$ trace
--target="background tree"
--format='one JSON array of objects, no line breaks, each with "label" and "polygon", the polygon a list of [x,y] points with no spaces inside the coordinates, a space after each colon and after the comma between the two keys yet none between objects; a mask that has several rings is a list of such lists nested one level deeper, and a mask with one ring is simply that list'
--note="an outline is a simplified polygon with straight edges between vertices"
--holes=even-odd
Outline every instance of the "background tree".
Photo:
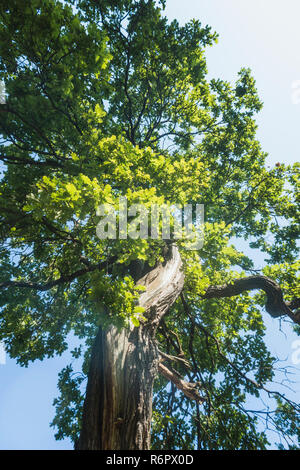
[{"label": "background tree", "polygon": [[[126,0],[113,2],[103,1],[62,2],[51,0],[33,0],[26,8],[15,0],[0,4],[0,77],[5,83],[8,96],[5,104],[0,105],[3,173],[0,200],[1,233],[1,310],[0,339],[5,342],[7,352],[21,364],[62,353],[68,346],[68,334],[72,332],[83,344],[71,352],[76,359],[82,357],[82,374],[74,375],[71,364],[59,376],[60,397],[55,399],[57,438],[71,437],[79,449],[145,449],[150,447],[150,425],[152,417],[152,448],[158,449],[264,449],[268,444],[267,432],[259,425],[261,417],[282,436],[287,448],[296,448],[299,435],[299,406],[270,385],[276,365],[264,342],[265,329],[260,308],[264,306],[271,316],[290,318],[299,333],[299,291],[297,285],[297,239],[299,227],[298,165],[265,168],[265,155],[256,139],[255,115],[262,107],[250,71],[242,68],[236,85],[220,80],[207,81],[204,51],[217,37],[195,20],[182,27],[175,21],[169,23],[163,16],[163,2]],[[187,240],[98,239],[96,208],[102,203],[117,204],[120,196],[126,196],[129,204],[205,204],[205,245],[198,251],[187,250]],[[256,237],[252,245],[266,254],[264,270],[255,272],[253,261],[235,247],[237,238]],[[272,409],[249,409],[250,397],[271,397]],[[152,389],[154,381],[154,407],[152,416]]]}]

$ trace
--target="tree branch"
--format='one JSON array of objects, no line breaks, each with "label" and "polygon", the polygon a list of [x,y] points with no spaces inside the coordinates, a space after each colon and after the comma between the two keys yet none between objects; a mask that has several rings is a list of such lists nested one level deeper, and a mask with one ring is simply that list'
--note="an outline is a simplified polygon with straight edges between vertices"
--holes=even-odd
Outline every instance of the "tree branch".
[{"label": "tree branch", "polygon": [[182,261],[177,247],[172,245],[168,254],[168,259],[166,259],[165,263],[159,265],[137,281],[137,285],[142,285],[147,289],[139,296],[139,305],[145,308],[144,314],[149,316],[150,324],[155,328],[159,325],[160,321],[180,294],[183,288],[184,282],[184,275],[182,271]]},{"label": "tree branch", "polygon": [[0,160],[5,164],[16,164],[40,166],[40,167],[45,166],[56,168],[63,168],[63,165],[58,162],[52,161],[48,159],[44,161],[37,161],[30,158],[29,159],[25,158],[16,157],[7,155],[0,155]]},{"label": "tree branch", "polygon": [[182,304],[185,312],[188,316],[192,322],[194,326],[198,328],[198,330],[202,331],[207,338],[211,338],[216,345],[219,356],[226,362],[227,362],[234,371],[247,382],[254,386],[256,388],[264,391],[270,396],[275,396],[279,397],[288,403],[295,411],[299,412],[299,405],[293,402],[280,392],[271,390],[267,388],[261,383],[259,383],[249,377],[237,367],[235,363],[228,358],[222,351],[221,345],[217,338],[206,329],[203,325],[196,321],[190,310],[189,306],[182,292],[180,296],[181,298]]},{"label": "tree branch", "polygon": [[158,370],[166,379],[170,381],[175,385],[177,389],[181,390],[187,398],[191,399],[199,403],[203,403],[206,399],[203,397],[201,397],[197,389],[197,384],[190,383],[183,380],[177,373],[173,372],[160,362],[158,365]]},{"label": "tree branch", "polygon": [[267,296],[267,301],[265,307],[267,312],[274,318],[284,315],[288,316],[296,323],[300,324],[300,312],[293,312],[300,304],[300,299],[295,299],[291,302],[284,302],[282,291],[279,285],[271,279],[262,275],[255,275],[234,280],[230,284],[226,284],[221,286],[210,286],[202,297],[203,299],[220,298],[236,296],[246,291],[259,289],[264,291]]},{"label": "tree branch", "polygon": [[178,362],[182,363],[186,368],[191,369],[191,364],[183,357],[176,356],[170,355],[165,353],[159,349],[158,350],[159,354],[161,355],[163,359],[161,360],[166,360]]},{"label": "tree branch", "polygon": [[11,287],[32,289],[38,291],[46,291],[58,285],[70,282],[85,274],[98,270],[105,269],[109,265],[113,264],[117,259],[116,257],[112,257],[109,261],[107,260],[97,264],[91,264],[91,265],[73,272],[72,274],[66,275],[62,275],[60,278],[44,283],[20,281],[13,281],[11,280],[0,283],[0,289]]}]

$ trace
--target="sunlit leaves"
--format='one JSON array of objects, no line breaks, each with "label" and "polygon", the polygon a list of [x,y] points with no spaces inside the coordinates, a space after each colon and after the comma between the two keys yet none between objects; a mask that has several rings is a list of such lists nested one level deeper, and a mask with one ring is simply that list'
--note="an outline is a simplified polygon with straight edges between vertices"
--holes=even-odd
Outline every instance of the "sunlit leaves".
[{"label": "sunlit leaves", "polygon": [[[149,211],[152,204],[205,204],[204,245],[197,251],[187,250],[187,240],[178,240],[185,273],[184,295],[191,309],[188,316],[179,299],[160,326],[157,337],[160,348],[168,353],[186,357],[191,368],[176,363],[176,370],[197,384],[207,399],[201,408],[188,401],[172,387],[167,390],[164,379],[158,378],[155,388],[153,435],[153,447],[192,449],[196,444],[203,449],[263,449],[268,445],[266,435],[260,431],[256,415],[246,410],[248,397],[257,397],[262,385],[273,379],[274,361],[264,343],[265,327],[260,309],[264,302],[264,293],[245,293],[231,298],[203,300],[202,296],[209,285],[222,285],[246,274],[255,268],[252,260],[234,246],[238,237],[248,240],[251,247],[263,250],[268,261],[262,272],[280,284],[287,302],[298,295],[297,238],[299,234],[299,165],[265,167],[266,156],[256,138],[255,115],[262,107],[250,69],[241,69],[234,84],[218,79],[208,80],[204,49],[215,42],[216,34],[195,19],[182,27],[177,21],[168,22],[160,9],[163,2],[124,0],[114,2],[34,0],[29,5],[13,0],[0,7],[0,79],[6,83],[7,102],[1,109],[1,159],[4,167],[0,191],[1,283],[10,280],[44,284],[63,280],[46,291],[10,287],[1,292],[0,340],[5,342],[7,352],[21,364],[62,353],[67,347],[68,333],[73,332],[86,346],[73,351],[74,358],[83,360],[83,373],[87,374],[91,344],[99,326],[137,327],[146,320],[138,303],[139,289],[130,273],[131,263],[140,262],[151,267],[163,259],[164,241],[147,239],[99,239],[95,230],[100,218],[96,211],[100,204],[118,205],[121,197],[127,197],[128,205],[140,203]],[[59,376],[60,397],[55,401],[57,415],[53,422],[59,439],[69,436],[75,441],[79,433],[84,379],[68,365]],[[297,435],[297,416],[291,407],[280,403],[273,423],[292,436]]]}]

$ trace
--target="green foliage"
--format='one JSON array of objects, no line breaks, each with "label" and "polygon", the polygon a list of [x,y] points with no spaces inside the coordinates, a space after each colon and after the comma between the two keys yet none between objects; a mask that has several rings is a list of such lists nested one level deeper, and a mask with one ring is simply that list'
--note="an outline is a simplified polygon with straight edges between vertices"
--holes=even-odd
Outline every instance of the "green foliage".
[{"label": "green foliage", "polygon": [[73,369],[70,364],[59,373],[58,388],[61,394],[60,397],[55,399],[53,403],[56,407],[56,416],[50,426],[58,428],[57,432],[55,435],[56,439],[63,439],[68,436],[75,444],[78,437],[78,434],[80,430],[81,420],[81,413],[84,397],[84,396],[80,391],[80,386],[84,380],[84,376],[73,373]]},{"label": "green foliage", "polygon": [[[119,196],[126,196],[129,204],[174,204],[201,203],[205,205],[205,242],[200,251],[185,250],[185,240],[178,242],[185,269],[185,294],[190,310],[189,317],[178,300],[159,329],[157,340],[162,350],[175,355],[182,352],[193,368],[187,371],[180,363],[177,370],[192,382],[197,382],[207,401],[200,407],[166,385],[165,379],[157,378],[154,401],[153,448],[206,449],[265,449],[268,445],[268,435],[260,428],[257,414],[248,411],[249,398],[256,399],[274,377],[274,362],[264,342],[265,327],[260,307],[264,300],[262,295],[245,293],[233,298],[203,300],[202,296],[207,286],[224,284],[252,272],[253,261],[233,245],[240,236],[267,255],[264,273],[280,283],[287,301],[297,297],[297,238],[299,234],[299,165],[270,168],[265,166],[266,156],[256,138],[255,115],[262,107],[250,69],[241,69],[234,85],[220,79],[208,81],[204,50],[216,41],[217,35],[195,19],[182,27],[175,21],[169,23],[162,13],[163,2],[124,0],[114,2],[35,0],[25,7],[21,1],[13,0],[0,6],[0,79],[4,80],[8,96],[7,103],[1,106],[1,157],[3,168],[0,191],[1,283],[12,282],[2,289],[0,335],[10,355],[25,367],[31,361],[60,354],[68,347],[67,336],[72,331],[86,346],[73,351],[73,357],[83,361],[83,374],[87,374],[90,349],[98,326],[116,325],[121,328],[147,321],[137,303],[139,292],[129,272],[130,263],[139,259],[151,266],[162,259],[164,243],[160,240],[136,239],[99,240],[96,233],[98,204],[118,204]],[[72,366],[67,366],[59,375],[59,398],[55,399],[56,413],[52,425],[58,429],[55,437],[76,440],[80,427],[83,375],[74,375]],[[290,444],[297,434],[298,414],[291,404],[276,396],[278,403],[273,424]]]},{"label": "green foliage", "polygon": [[110,324],[114,324],[120,328],[124,327],[128,327],[132,324],[135,326],[139,326],[141,320],[146,320],[143,316],[144,308],[137,305],[140,289],[135,285],[133,280],[130,276],[125,276],[118,279],[113,278],[109,275],[105,276],[97,274],[93,279],[91,283],[90,295],[93,303],[95,303],[95,309],[99,314],[100,323],[103,328],[108,327]]}]

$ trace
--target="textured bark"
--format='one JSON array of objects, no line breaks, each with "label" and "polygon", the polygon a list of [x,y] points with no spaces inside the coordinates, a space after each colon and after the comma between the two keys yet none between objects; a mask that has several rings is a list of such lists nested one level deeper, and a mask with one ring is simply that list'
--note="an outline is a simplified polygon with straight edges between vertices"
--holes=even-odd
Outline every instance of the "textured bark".
[{"label": "textured bark", "polygon": [[158,358],[156,348],[149,334],[143,328],[130,330],[123,329],[120,333],[115,327],[111,327],[106,331],[99,329],[93,350],[83,415],[82,430],[77,449],[100,450],[148,449],[150,444],[151,408],[153,383],[156,373]]},{"label": "textured bark", "polygon": [[160,362],[158,366],[159,371],[165,378],[173,383],[176,387],[178,389],[182,391],[186,397],[190,399],[199,403],[203,403],[206,399],[200,395],[198,390],[199,384],[185,381],[178,373],[169,369],[164,365]]},{"label": "textured bark", "polygon": [[158,368],[159,355],[154,340],[156,330],[160,320],[179,295],[183,287],[184,278],[181,269],[181,261],[179,253],[176,247],[171,247],[168,260],[163,264],[157,267],[140,279],[137,283],[145,286],[146,290],[140,297],[140,305],[146,309],[144,314],[147,318],[147,322],[138,328],[124,329],[120,332],[113,326],[106,331],[99,329],[93,348],[83,413],[81,434],[76,449],[89,450],[144,450],[149,449],[152,411],[152,394],[153,384]]}]

